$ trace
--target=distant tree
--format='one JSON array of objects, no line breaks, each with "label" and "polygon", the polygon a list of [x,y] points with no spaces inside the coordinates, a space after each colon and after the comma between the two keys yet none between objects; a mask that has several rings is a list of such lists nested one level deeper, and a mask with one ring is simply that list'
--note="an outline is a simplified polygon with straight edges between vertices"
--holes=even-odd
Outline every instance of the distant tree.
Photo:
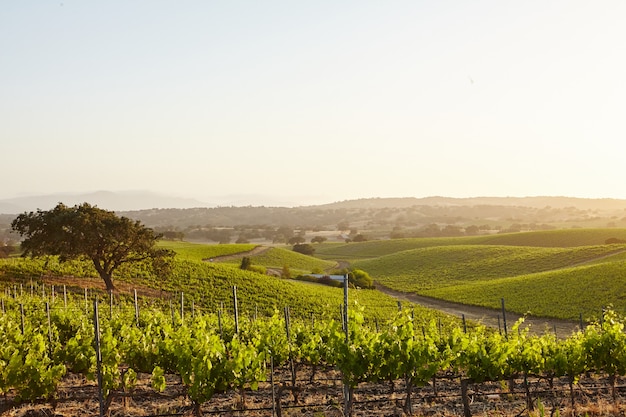
[{"label": "distant tree", "polygon": [[348,230],[350,227],[349,222],[345,220],[343,220],[337,224],[337,230],[342,231]]},{"label": "distant tree", "polygon": [[316,236],[311,239],[311,243],[322,243],[328,240],[326,239],[328,238],[321,236]]},{"label": "distant tree", "polygon": [[288,244],[292,244],[291,245],[303,243],[305,242],[305,238],[304,237],[300,235],[297,235],[292,237],[288,240]]},{"label": "distant tree", "polygon": [[356,234],[352,239],[353,242],[362,242],[367,241],[367,237],[361,234]]},{"label": "distant tree", "polygon": [[422,228],[419,232],[420,236],[428,237],[432,237],[439,236],[441,232],[440,227],[436,224],[432,223]]},{"label": "distant tree", "polygon": [[473,236],[478,234],[480,230],[478,226],[474,225],[470,225],[465,228],[465,234],[469,236]]},{"label": "distant tree", "polygon": [[113,290],[114,286],[112,278],[115,271],[123,264],[148,260],[152,261],[153,269],[162,271],[168,264],[167,260],[175,255],[172,251],[155,247],[155,243],[162,236],[138,222],[125,217],[118,217],[114,212],[101,209],[86,203],[69,208],[60,202],[54,209],[20,214],[11,224],[12,229],[24,237],[21,246],[24,256],[37,257],[47,255],[58,255],[60,262],[72,259],[89,259],[106,285],[107,290]]},{"label": "distant tree", "polygon": [[183,240],[184,236],[183,232],[168,230],[163,232],[162,231],[163,239],[168,240]]},{"label": "distant tree", "polygon": [[246,236],[242,234],[242,235],[239,236],[235,243],[239,244],[243,244],[250,243]]},{"label": "distant tree", "polygon": [[461,227],[456,225],[448,224],[441,231],[442,236],[446,236],[451,237],[459,236],[463,235]]},{"label": "distant tree", "polygon": [[293,251],[306,255],[313,255],[315,251],[315,248],[310,244],[303,243],[301,244],[297,244],[293,246]]},{"label": "distant tree", "polygon": [[245,270],[249,270],[252,264],[250,257],[244,256],[241,261],[240,268],[240,269]]},{"label": "distant tree", "polygon": [[280,226],[276,231],[276,236],[283,236],[282,240],[277,240],[275,237],[274,241],[288,243],[289,239],[293,237],[294,233],[293,228],[286,226]]}]

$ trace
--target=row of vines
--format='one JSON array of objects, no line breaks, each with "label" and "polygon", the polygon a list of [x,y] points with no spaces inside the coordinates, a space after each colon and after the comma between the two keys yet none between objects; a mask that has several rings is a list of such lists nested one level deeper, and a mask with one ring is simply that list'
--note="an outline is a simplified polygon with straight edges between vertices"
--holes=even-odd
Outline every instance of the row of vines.
[{"label": "row of vines", "polygon": [[[486,381],[507,381],[515,378],[524,380],[529,411],[535,402],[528,387],[528,378],[540,377],[552,383],[555,378],[565,378],[570,385],[572,406],[574,401],[573,389],[581,376],[590,373],[607,377],[613,397],[617,400],[615,384],[617,378],[626,374],[626,337],[623,318],[607,310],[601,323],[593,324],[565,339],[558,339],[552,334],[535,335],[516,324],[507,334],[482,327],[462,328],[444,328],[434,320],[424,325],[409,308],[398,312],[395,317],[375,328],[364,323],[362,309],[352,305],[346,321],[329,318],[310,320],[290,320],[288,310],[277,312],[270,318],[248,318],[240,320],[225,312],[186,314],[147,307],[138,310],[131,304],[121,303],[113,307],[87,312],[80,302],[50,304],[45,297],[24,295],[3,298],[0,319],[0,394],[12,396],[17,403],[54,398],[59,384],[67,373],[81,374],[100,383],[103,414],[107,412],[115,393],[129,391],[136,382],[138,373],[151,374],[152,389],[158,392],[166,389],[166,377],[176,377],[192,403],[194,415],[202,415],[202,409],[218,392],[237,391],[245,401],[245,394],[272,378],[273,367],[286,367],[291,370],[293,394],[297,403],[298,369],[336,369],[340,374],[345,387],[344,404],[346,414],[353,414],[354,390],[362,383],[401,381],[405,392],[403,407],[408,414],[413,413],[414,390],[439,378],[460,379],[465,415],[471,415],[467,391],[469,385]],[[280,413],[280,399],[274,411]]]}]

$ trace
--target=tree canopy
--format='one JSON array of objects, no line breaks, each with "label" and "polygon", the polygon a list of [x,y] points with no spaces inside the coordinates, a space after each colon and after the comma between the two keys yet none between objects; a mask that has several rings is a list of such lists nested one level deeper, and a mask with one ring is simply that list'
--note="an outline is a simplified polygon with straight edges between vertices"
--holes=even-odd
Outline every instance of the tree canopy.
[{"label": "tree canopy", "polygon": [[60,261],[83,258],[91,260],[96,270],[105,283],[107,290],[114,290],[112,278],[115,271],[122,265],[126,263],[151,260],[153,267],[157,268],[174,255],[171,250],[156,248],[155,244],[161,235],[146,227],[139,221],[134,221],[126,217],[117,216],[114,212],[98,208],[87,203],[70,207],[60,203],[54,208],[47,211],[26,212],[18,216],[11,224],[12,229],[17,232],[24,238],[21,244],[22,256],[32,256],[57,255]]}]

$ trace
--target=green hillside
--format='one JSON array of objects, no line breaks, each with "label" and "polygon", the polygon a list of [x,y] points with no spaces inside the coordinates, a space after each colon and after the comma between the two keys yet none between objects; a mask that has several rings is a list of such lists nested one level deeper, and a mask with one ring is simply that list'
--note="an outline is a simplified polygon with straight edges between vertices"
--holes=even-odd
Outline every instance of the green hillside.
[{"label": "green hillside", "polygon": [[[158,295],[164,303],[170,302],[178,303],[181,291],[187,303],[194,303],[196,308],[216,311],[223,306],[228,310],[232,305],[233,286],[237,287],[240,310],[245,315],[272,315],[276,309],[280,310],[289,305],[293,316],[310,319],[312,315],[319,317],[325,315],[338,315],[343,301],[343,293],[341,289],[303,282],[281,279],[244,270],[232,265],[181,259],[174,260],[171,271],[165,276],[154,276],[141,264],[125,265],[114,280],[116,285],[139,289],[140,294],[145,294],[147,289],[155,289],[152,293]],[[102,282],[89,262],[74,261],[61,263],[54,257],[33,259],[18,258],[0,259],[0,287],[27,290],[33,284],[39,286],[53,278],[64,285],[78,297],[82,297],[84,288],[79,286],[89,284],[93,292]],[[365,315],[370,320],[383,320],[393,315],[397,310],[397,300],[378,292],[370,290],[350,290],[350,304],[365,307]],[[445,322],[451,319],[434,311],[415,307],[418,315],[424,319],[442,317]],[[145,295],[140,297],[145,302],[159,302]],[[117,296],[131,297],[131,293],[121,293]],[[104,291],[100,290],[103,297]]]},{"label": "green hillside", "polygon": [[211,244],[213,245],[176,241],[159,241],[158,246],[175,251],[177,255],[180,259],[195,260],[200,261],[221,256],[243,253],[253,250],[258,245],[252,244]]},{"label": "green hillside", "polygon": [[620,261],[579,267],[487,281],[478,281],[455,286],[442,287],[424,291],[425,295],[464,303],[496,308],[500,308],[501,298],[505,298],[507,309],[522,313],[529,312],[534,315],[570,319],[577,319],[582,312],[585,319],[598,318],[603,308],[612,305],[615,310],[622,313],[626,312],[626,262]]},{"label": "green hillside", "polygon": [[580,229],[576,228],[574,229],[563,229],[544,231],[514,233],[490,235],[481,237],[482,244],[547,247],[570,247],[600,245],[605,244],[607,239],[614,238],[620,239],[626,242],[626,229],[622,228],[598,228]]},{"label": "green hillside", "polygon": [[603,306],[612,305],[619,311],[626,311],[626,244],[604,244],[610,238],[626,240],[626,229],[607,228],[603,229],[571,229],[500,234],[469,237],[404,239],[343,244],[325,244],[316,252],[327,259],[335,258],[350,261],[352,267],[367,271],[375,281],[393,289],[463,303],[499,308],[502,297],[506,300],[507,309],[519,313],[575,319],[582,313],[587,318],[596,316]]},{"label": "green hillside", "polygon": [[314,270],[324,271],[336,267],[337,262],[323,260],[312,256],[304,255],[289,249],[274,247],[268,247],[256,254],[247,254],[243,253],[238,257],[224,261],[226,263],[235,264],[239,265],[243,256],[248,256],[251,260],[253,265],[258,265],[273,269],[280,269],[287,265],[291,270],[309,273]]},{"label": "green hillside", "polygon": [[588,246],[571,248],[550,248],[474,245],[461,245],[424,248],[405,251],[377,258],[354,262],[352,266],[366,271],[377,281],[388,287],[401,291],[422,293],[427,290],[464,284],[473,281],[484,281],[570,267],[592,260],[624,252],[626,248],[621,245]]},{"label": "green hillside", "polygon": [[570,247],[600,245],[604,244],[607,239],[614,238],[626,240],[626,229],[620,228],[606,228],[602,229],[570,229],[485,235],[469,237],[415,238],[370,241],[353,243],[320,244],[316,251],[316,255],[324,259],[358,260],[379,257],[407,250],[437,246],[466,245],[495,245],[518,246],[547,247]]}]

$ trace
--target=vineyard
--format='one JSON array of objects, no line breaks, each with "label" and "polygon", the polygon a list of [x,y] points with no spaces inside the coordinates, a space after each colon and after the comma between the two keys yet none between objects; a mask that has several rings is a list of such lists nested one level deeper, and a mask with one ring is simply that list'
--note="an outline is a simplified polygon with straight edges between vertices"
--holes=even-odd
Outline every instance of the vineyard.
[{"label": "vineyard", "polygon": [[240,269],[239,262],[202,261],[249,252],[256,245],[202,245],[180,242],[160,244],[178,252],[166,275],[156,276],[143,263],[126,264],[118,273],[115,293],[107,293],[89,261],[60,262],[56,257],[0,260],[3,293],[0,297],[0,413],[13,416],[70,416],[83,414],[139,417],[208,415],[253,416],[414,416],[623,415],[626,410],[623,381],[626,374],[625,292],[623,282],[626,277],[625,246],[601,244],[605,237],[621,236],[622,230],[593,229],[456,238],[411,239],[316,246],[322,260],[274,247],[251,256],[255,265],[311,270],[332,268],[335,259],[349,260],[353,266],[368,271],[374,278],[397,290],[496,308],[505,297],[507,310],[580,320],[581,331],[569,335],[540,332],[521,322],[491,329],[396,299],[377,291],[353,289],[346,295],[342,289],[278,278]]},{"label": "vineyard", "polygon": [[404,308],[389,319],[368,324],[364,321],[363,308],[353,302],[341,310],[349,314],[312,316],[305,319],[293,319],[289,307],[268,317],[239,315],[236,286],[230,305],[214,312],[198,309],[181,294],[179,302],[163,308],[91,293],[88,299],[43,287],[31,289],[14,287],[1,297],[0,390],[5,397],[1,402],[4,413],[17,413],[28,404],[38,404],[40,409],[63,416],[65,405],[82,401],[92,415],[281,415],[416,415],[513,415],[523,413],[581,412],[600,398],[613,410],[622,408],[619,380],[626,374],[626,337],[623,318],[607,310],[599,323],[589,325],[565,339],[558,339],[552,334],[535,335],[516,324],[500,332],[477,326],[455,325],[420,315],[420,310]]}]

